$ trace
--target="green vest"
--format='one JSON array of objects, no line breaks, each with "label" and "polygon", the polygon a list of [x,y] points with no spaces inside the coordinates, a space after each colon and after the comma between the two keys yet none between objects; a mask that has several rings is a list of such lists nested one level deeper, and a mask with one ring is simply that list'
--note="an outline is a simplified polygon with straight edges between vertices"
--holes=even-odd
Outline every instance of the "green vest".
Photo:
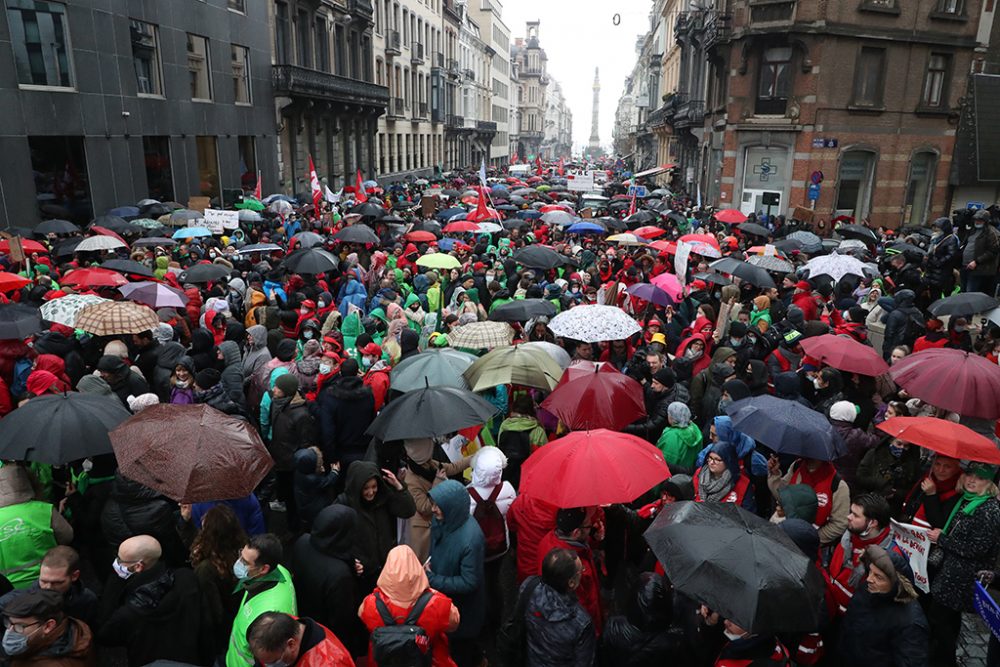
[{"label": "green vest", "polygon": [[48,551],[57,545],[51,526],[53,504],[33,500],[27,502],[0,508],[0,573],[8,579],[15,589],[29,588],[39,577],[41,560]]},{"label": "green vest", "polygon": [[278,581],[276,585],[248,599],[249,593],[244,591],[241,604],[233,623],[226,659],[226,667],[251,667],[255,661],[247,641],[246,634],[249,627],[256,618],[263,613],[273,611],[297,615],[297,608],[295,592],[290,573],[280,564],[273,574],[265,575],[265,579],[272,578]]}]

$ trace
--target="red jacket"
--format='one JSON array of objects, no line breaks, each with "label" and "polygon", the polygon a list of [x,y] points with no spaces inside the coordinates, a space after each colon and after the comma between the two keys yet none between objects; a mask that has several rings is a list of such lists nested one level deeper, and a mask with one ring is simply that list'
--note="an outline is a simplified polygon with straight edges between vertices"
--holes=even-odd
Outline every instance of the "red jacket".
[{"label": "red jacket", "polygon": [[197,287],[191,287],[184,290],[185,295],[189,300],[185,307],[187,317],[192,329],[200,327],[200,318],[203,301],[200,292]]},{"label": "red jacket", "polygon": [[[890,528],[886,527],[876,535],[866,538],[847,532],[833,551],[829,566],[829,573],[832,584],[830,590],[837,605],[837,613],[841,615],[845,613],[854,593],[855,587],[851,585],[850,580],[855,569],[864,567],[860,563],[861,556],[869,545],[879,545],[888,551],[894,550],[901,555],[905,556],[893,539]],[[864,580],[863,575],[858,583],[863,584]]]},{"label": "red jacket", "polygon": [[524,495],[518,495],[510,507],[506,516],[509,530],[515,533],[517,538],[517,578],[519,583],[536,573],[536,566],[539,560],[537,556],[539,545],[544,536],[555,528],[555,518],[558,508],[543,501],[539,501]]},{"label": "red jacket", "polygon": [[[456,663],[451,658],[447,633],[451,614],[452,602],[445,594],[432,590],[433,594],[417,621],[417,625],[424,629],[430,639],[432,654],[432,667],[456,667]],[[361,606],[360,618],[371,633],[376,628],[385,626],[376,607],[375,596],[382,593],[377,587],[374,592],[365,598]],[[410,610],[396,605],[383,595],[382,600],[395,618],[404,619]],[[371,648],[369,645],[369,655],[367,664],[371,667],[378,667],[371,655]]]},{"label": "red jacket", "polygon": [[380,411],[385,404],[390,385],[390,369],[387,365],[383,368],[368,370],[363,379],[363,384],[371,388],[375,402],[375,408],[376,412]]},{"label": "red jacket", "polygon": [[540,575],[544,558],[552,549],[559,548],[569,549],[578,555],[583,567],[580,583],[576,590],[577,596],[581,605],[589,614],[593,622],[597,636],[601,635],[603,618],[601,609],[600,588],[597,569],[590,547],[573,542],[568,542],[558,537],[553,530],[546,534],[539,543],[536,554],[537,561],[532,574]]},{"label": "red jacket", "polygon": [[[298,659],[291,667],[355,667],[355,664],[348,650],[330,629],[312,620],[312,624],[324,632],[324,638],[301,653]],[[308,623],[310,619],[303,619]]]},{"label": "red jacket", "polygon": [[817,320],[818,316],[818,310],[816,302],[811,293],[802,291],[793,295],[792,299],[792,303],[800,308],[803,312],[805,321]]}]

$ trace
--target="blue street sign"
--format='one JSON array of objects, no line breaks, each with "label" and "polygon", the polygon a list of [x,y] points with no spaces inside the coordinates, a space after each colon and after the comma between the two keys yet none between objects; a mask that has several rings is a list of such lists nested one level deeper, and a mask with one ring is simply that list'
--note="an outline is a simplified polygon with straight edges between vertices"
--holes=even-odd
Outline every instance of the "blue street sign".
[{"label": "blue street sign", "polygon": [[808,190],[807,196],[809,200],[814,202],[818,200],[820,195],[820,189],[821,189],[819,184],[814,183],[809,185]]},{"label": "blue street sign", "polygon": [[966,205],[967,209],[976,210],[981,210],[986,208],[985,203],[980,201],[970,201]]},{"label": "blue street sign", "polygon": [[647,197],[647,188],[644,186],[630,186],[628,190],[628,196],[634,196],[640,198]]}]

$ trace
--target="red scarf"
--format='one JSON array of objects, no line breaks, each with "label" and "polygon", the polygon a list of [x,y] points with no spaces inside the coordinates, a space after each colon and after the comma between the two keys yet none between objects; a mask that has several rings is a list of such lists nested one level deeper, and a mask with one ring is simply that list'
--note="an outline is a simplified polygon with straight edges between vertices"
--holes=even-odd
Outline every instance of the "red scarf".
[{"label": "red scarf", "polygon": [[814,471],[810,471],[802,459],[795,462],[795,471],[790,479],[790,484],[806,484],[816,492],[818,505],[816,519],[814,525],[818,528],[826,524],[832,511],[832,497],[834,492],[833,483],[836,472],[831,462],[822,462]]},{"label": "red scarf", "polygon": [[[925,479],[932,479],[936,486],[937,490],[936,492],[940,502],[944,503],[960,493],[956,488],[958,480],[961,475],[957,475],[949,480],[939,481],[931,478],[931,473],[929,472],[917,482],[910,494],[911,498],[920,492],[921,482]],[[924,501],[922,500],[915,514],[911,523],[918,526],[928,529],[932,527],[926,517],[926,513]]]}]

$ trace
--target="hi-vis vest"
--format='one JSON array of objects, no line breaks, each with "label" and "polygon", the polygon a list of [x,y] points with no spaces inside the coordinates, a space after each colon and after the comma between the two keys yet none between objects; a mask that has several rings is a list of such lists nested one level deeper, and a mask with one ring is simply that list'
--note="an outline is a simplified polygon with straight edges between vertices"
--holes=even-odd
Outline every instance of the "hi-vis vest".
[{"label": "hi-vis vest", "polygon": [[57,545],[51,526],[53,504],[33,500],[0,508],[0,575],[5,576],[16,589],[28,588],[38,579],[41,561],[46,552]]},{"label": "hi-vis vest", "polygon": [[247,630],[254,620],[263,613],[271,611],[287,613],[294,616],[298,614],[294,587],[291,576],[287,569],[279,565],[273,574],[264,576],[277,578],[278,584],[248,599],[249,593],[244,591],[241,604],[233,623],[226,659],[226,667],[251,667],[255,661],[246,637]]}]

